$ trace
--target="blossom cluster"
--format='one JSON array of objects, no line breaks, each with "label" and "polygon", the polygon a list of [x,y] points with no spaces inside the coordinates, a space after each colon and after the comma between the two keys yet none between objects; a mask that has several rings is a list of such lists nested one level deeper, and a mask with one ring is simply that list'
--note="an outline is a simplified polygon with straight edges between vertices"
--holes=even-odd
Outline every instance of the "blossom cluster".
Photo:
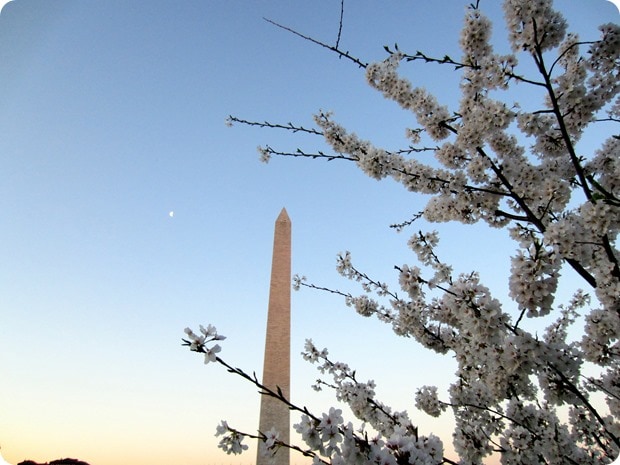
[{"label": "blossom cluster", "polygon": [[[399,65],[409,57],[397,50],[383,62],[369,65],[365,72],[369,84],[415,116],[422,131],[443,144],[434,152],[442,169],[376,147],[337,124],[330,113],[316,118],[333,150],[351,155],[368,175],[378,178],[390,176],[412,191],[431,195],[423,212],[426,220],[472,222],[483,220],[495,227],[507,226],[518,247],[511,261],[509,288],[516,315],[494,298],[475,272],[454,277],[452,267],[437,257],[438,233],[415,233],[408,242],[421,264],[433,272],[428,277],[418,265],[399,265],[399,285],[408,298],[404,300],[380,283],[354,268],[349,253],[339,255],[337,268],[341,275],[361,283],[365,294],[346,297],[346,303],[363,316],[375,315],[392,325],[397,335],[412,337],[426,347],[440,353],[453,352],[458,364],[457,381],[450,389],[450,400],[440,401],[434,387],[423,387],[416,396],[417,407],[432,415],[440,415],[449,404],[456,414],[455,447],[464,463],[477,463],[495,450],[501,450],[507,463],[530,463],[544,458],[551,464],[565,457],[581,457],[587,464],[618,450],[618,422],[599,414],[589,400],[589,391],[604,393],[611,412],[618,412],[616,398],[620,352],[620,284],[619,255],[614,247],[620,226],[619,176],[620,142],[612,135],[590,159],[576,156],[575,144],[603,107],[619,95],[620,27],[610,24],[601,26],[602,38],[590,44],[587,57],[580,54],[580,37],[566,33],[567,23],[548,0],[510,0],[503,2],[513,55],[498,56],[490,44],[490,22],[474,5],[467,11],[461,39],[462,97],[455,117],[433,97],[398,73]],[[555,297],[563,268],[570,266],[592,287],[601,308],[586,309],[583,339],[568,342],[568,327],[579,321],[577,308],[586,307],[584,293],[578,291],[568,310],[556,304]],[[543,87],[547,94],[540,111],[526,111],[491,97],[490,91],[505,90],[512,81]],[[560,313],[542,340],[521,328],[527,320]],[[532,57],[540,74],[538,78],[518,74],[518,53]],[[584,359],[605,367],[597,378],[583,383],[580,373]],[[555,407],[567,404],[576,412],[566,425],[559,421]],[[590,434],[599,439],[596,451],[584,453],[591,443],[580,438],[587,422]],[[511,131],[516,127],[533,142],[528,150]],[[545,54],[557,49],[557,66],[547,66]],[[533,413],[541,396],[546,400],[540,413]],[[388,298],[389,304],[384,305],[370,294]],[[608,113],[612,121],[618,106],[618,100]],[[583,204],[572,208],[580,194]]]},{"label": "blossom cluster", "polygon": [[531,51],[535,49],[547,50],[559,45],[567,29],[566,21],[559,12],[553,9],[551,0],[505,0],[503,4],[507,26],[509,32],[508,36],[514,51]]},{"label": "blossom cluster", "polygon": [[229,427],[228,423],[223,419],[216,429],[216,436],[223,436],[219,443],[218,447],[227,453],[237,455],[248,449],[248,445],[242,443],[245,436],[241,433]]},{"label": "blossom cluster", "polygon": [[209,324],[206,328],[200,324],[199,329],[199,334],[195,334],[189,327],[184,329],[187,339],[183,339],[185,345],[189,346],[190,350],[197,352],[204,353],[204,363],[206,364],[217,361],[217,355],[221,350],[220,344],[215,344],[211,347],[207,347],[206,344],[215,341],[225,340],[226,337],[217,333],[217,329],[213,326]]},{"label": "blossom cluster", "polygon": [[366,426],[362,427],[365,436],[356,435],[351,423],[344,424],[341,409],[330,408],[329,413],[323,413],[321,419],[312,419],[306,415],[302,416],[302,421],[294,426],[304,441],[311,449],[331,459],[331,463],[389,464],[406,463],[432,465],[443,463],[443,444],[439,438],[433,435],[421,436],[405,411],[394,411],[388,406],[376,399],[374,381],[361,382],[356,379],[355,372],[346,364],[329,360],[327,349],[318,350],[311,340],[307,340],[302,354],[305,359],[318,364],[318,369],[323,373],[331,376],[332,382],[318,382],[333,389],[338,400],[347,404],[356,417],[379,434],[368,442],[367,438]]},{"label": "blossom cluster", "polygon": [[[620,25],[611,23],[600,26],[600,39],[584,41],[568,30],[568,24],[550,0],[503,0],[509,53],[500,56],[491,45],[491,23],[476,1],[467,8],[460,39],[461,59],[434,59],[418,51],[412,56],[396,48],[385,60],[365,66],[366,82],[413,116],[419,126],[404,128],[411,150],[387,150],[340,125],[332,113],[321,111],[314,118],[317,130],[334,153],[320,157],[352,161],[372,179],[392,178],[410,192],[428,196],[420,216],[430,222],[485,223],[494,228],[505,228],[516,247],[509,260],[508,296],[500,300],[481,280],[478,271],[457,272],[441,257],[438,232],[416,231],[407,242],[418,262],[396,266],[398,285],[373,278],[356,268],[348,251],[337,255],[337,272],[361,286],[358,296],[307,283],[306,277],[296,277],[293,287],[322,289],[344,297],[346,304],[365,317],[374,316],[391,326],[396,335],[412,338],[425,348],[454,357],[458,368],[443,400],[436,386],[421,386],[415,392],[415,407],[434,417],[451,410],[454,417],[453,447],[459,459],[443,457],[443,443],[431,434],[424,435],[404,411],[396,411],[376,399],[374,381],[360,382],[348,364],[330,361],[327,349],[319,349],[308,339],[302,356],[332,380],[318,380],[315,389],[333,388],[337,400],[344,402],[364,425],[358,433],[336,407],[317,417],[304,410],[296,427],[315,462],[368,464],[433,463],[480,464],[493,454],[499,454],[503,465],[524,465],[534,463],[577,463],[589,465],[612,462],[620,453],[620,254],[616,246],[620,229],[620,139],[616,133],[620,117]],[[407,77],[404,64],[418,59],[452,66],[461,72],[461,97],[453,110]],[[570,302],[557,302],[562,278],[571,274],[581,279],[586,291],[576,289]],[[597,151],[577,145],[593,124],[608,132]],[[541,101],[514,104],[506,91],[515,84],[531,88]],[[424,162],[412,155],[426,139],[435,144],[433,161]],[[285,153],[266,147],[260,149],[262,159]],[[195,347],[204,347],[200,336],[192,336]],[[262,438],[274,446],[277,441],[273,434]],[[315,156],[299,150],[293,156]]]}]

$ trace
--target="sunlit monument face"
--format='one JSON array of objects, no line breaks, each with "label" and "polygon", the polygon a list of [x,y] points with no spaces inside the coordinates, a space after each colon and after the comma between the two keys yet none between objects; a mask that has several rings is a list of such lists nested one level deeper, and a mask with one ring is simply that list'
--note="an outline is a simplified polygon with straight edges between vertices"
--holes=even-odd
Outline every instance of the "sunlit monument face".
[{"label": "sunlit monument face", "polygon": [[[291,270],[291,222],[284,208],[276,220],[275,228],[266,338],[263,375],[263,384],[276,392],[279,387],[285,397],[290,399],[290,314]],[[279,440],[290,444],[290,411],[285,404],[271,397],[261,396],[261,403],[259,430],[265,434],[274,428],[279,434]],[[290,461],[290,449],[282,448],[277,451],[274,458],[261,452],[260,443],[257,458],[257,465],[273,464],[278,465],[288,465]]]}]

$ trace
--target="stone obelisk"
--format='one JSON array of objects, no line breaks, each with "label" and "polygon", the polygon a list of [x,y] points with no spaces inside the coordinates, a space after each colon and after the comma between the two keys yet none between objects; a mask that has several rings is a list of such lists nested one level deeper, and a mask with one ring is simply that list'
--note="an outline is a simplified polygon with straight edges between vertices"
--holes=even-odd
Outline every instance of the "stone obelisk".
[{"label": "stone obelisk", "polygon": [[[286,398],[290,400],[290,311],[291,289],[291,221],[284,207],[276,220],[275,227],[269,299],[263,374],[263,384],[277,393],[278,387]],[[261,433],[268,433],[273,427],[279,434],[279,439],[290,445],[290,411],[286,405],[274,398],[262,394],[261,401],[259,429]],[[280,448],[273,458],[262,454],[259,446],[257,458],[257,465],[271,464],[278,465],[289,465],[290,459],[289,448]]]}]

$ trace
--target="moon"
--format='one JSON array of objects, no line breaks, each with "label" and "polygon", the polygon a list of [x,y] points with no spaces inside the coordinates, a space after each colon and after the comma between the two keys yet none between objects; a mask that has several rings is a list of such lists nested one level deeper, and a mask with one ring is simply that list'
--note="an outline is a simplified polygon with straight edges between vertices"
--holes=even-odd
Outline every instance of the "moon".
[{"label": "moon", "polygon": [[169,217],[172,218],[173,218],[175,213],[173,212],[175,211],[170,211],[168,214]]},{"label": "moon", "polygon": [[0,0],[0,12],[8,2],[9,4],[11,0]]}]

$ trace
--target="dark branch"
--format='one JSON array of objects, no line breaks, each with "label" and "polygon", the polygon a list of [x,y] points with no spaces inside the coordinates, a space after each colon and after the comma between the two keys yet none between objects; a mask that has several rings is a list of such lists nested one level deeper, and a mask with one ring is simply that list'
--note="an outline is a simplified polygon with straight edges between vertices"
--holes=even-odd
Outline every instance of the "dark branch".
[{"label": "dark branch", "polygon": [[409,226],[415,222],[417,220],[422,217],[424,212],[422,211],[421,211],[417,213],[409,220],[407,220],[403,222],[395,224],[392,224],[388,227],[395,229],[399,232],[403,230],[405,227]]},{"label": "dark branch", "polygon": [[355,57],[351,56],[349,52],[345,52],[341,50],[334,46],[332,46],[300,33],[286,26],[280,24],[274,21],[267,18],[262,18],[266,21],[297,36],[329,50],[334,52],[339,55],[339,57],[348,59],[356,64],[362,68],[366,68],[368,64],[361,61]]},{"label": "dark branch", "polygon": [[344,6],[344,0],[341,0],[340,17],[339,22],[339,26],[335,48],[338,49],[342,31],[343,24]]},{"label": "dark branch", "polygon": [[292,157],[302,157],[315,159],[319,158],[323,158],[329,161],[335,160],[358,161],[358,158],[351,157],[341,154],[326,154],[322,151],[318,151],[315,153],[307,153],[297,148],[295,152],[284,152],[278,151],[266,145],[265,150],[271,155],[283,156]]},{"label": "dark branch", "polygon": [[[404,53],[400,51],[397,44],[394,45],[394,51],[387,46],[383,48],[391,55],[395,53],[400,53],[406,62],[416,61],[420,60],[429,63],[444,64],[453,65],[455,70],[458,70],[464,68],[469,68],[475,70],[481,70],[480,66],[476,64],[459,62],[446,55],[441,58],[431,57],[420,51],[416,51],[413,55]],[[541,82],[528,79],[523,76],[515,74],[504,68],[504,72],[507,77],[514,79],[518,81],[534,85],[544,87],[545,84]]]},{"label": "dark branch", "polygon": [[269,128],[282,129],[289,130],[293,132],[302,132],[310,134],[319,135],[323,136],[323,132],[317,130],[313,128],[308,129],[302,126],[296,126],[289,122],[285,124],[271,123],[266,121],[260,122],[251,121],[243,119],[231,115],[227,118],[227,122],[231,124],[233,123],[237,123],[264,128]]}]

